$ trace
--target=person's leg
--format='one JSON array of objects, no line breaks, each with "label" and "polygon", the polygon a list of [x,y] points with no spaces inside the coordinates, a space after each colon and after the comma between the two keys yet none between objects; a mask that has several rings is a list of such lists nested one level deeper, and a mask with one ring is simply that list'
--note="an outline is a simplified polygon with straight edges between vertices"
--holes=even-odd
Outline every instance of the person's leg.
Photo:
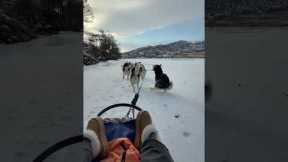
[{"label": "person's leg", "polygon": [[141,151],[140,149],[141,155],[141,162],[173,162],[173,160],[169,152],[169,151],[164,144],[163,144],[157,140],[153,139],[149,139],[145,141],[141,147]]},{"label": "person's leg", "polygon": [[139,112],[136,119],[136,134],[135,143],[134,141],[135,146],[139,148],[141,155],[141,162],[173,162],[173,160],[168,150],[165,145],[160,142],[160,138],[159,137],[158,132],[154,126],[153,127],[152,120],[150,114],[146,111],[142,111],[144,112]]}]

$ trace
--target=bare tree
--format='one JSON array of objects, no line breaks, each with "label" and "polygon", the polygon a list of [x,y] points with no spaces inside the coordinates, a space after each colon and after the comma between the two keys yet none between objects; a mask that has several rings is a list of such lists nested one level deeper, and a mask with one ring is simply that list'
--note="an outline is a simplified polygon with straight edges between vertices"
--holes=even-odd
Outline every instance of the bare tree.
[{"label": "bare tree", "polygon": [[84,22],[87,22],[88,23],[93,21],[94,17],[92,9],[87,0],[84,0],[84,7],[83,12]]},{"label": "bare tree", "polygon": [[[121,56],[121,54],[117,43],[113,36],[113,35],[110,34],[103,31],[105,30],[100,30],[98,33],[94,34],[90,34],[88,42],[89,41],[86,45],[86,48],[85,55],[87,55],[87,53],[93,57],[100,61],[104,61],[108,60],[119,59]],[[87,61],[87,57],[85,57],[84,63],[87,62],[93,62],[88,60]]]}]

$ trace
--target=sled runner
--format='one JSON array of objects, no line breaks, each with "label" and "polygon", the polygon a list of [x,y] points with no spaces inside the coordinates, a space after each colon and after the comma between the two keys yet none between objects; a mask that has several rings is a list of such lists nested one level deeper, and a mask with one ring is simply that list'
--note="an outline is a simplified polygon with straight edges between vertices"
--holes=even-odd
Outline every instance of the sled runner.
[{"label": "sled runner", "polygon": [[[136,109],[138,112],[143,110],[139,107],[135,105],[137,101],[139,96],[137,92],[132,100],[131,104],[125,103],[121,103],[112,105],[105,108],[96,115],[100,118],[103,114],[112,109],[127,107],[129,108],[129,111],[124,118],[108,118],[104,119],[104,124],[106,132],[106,136],[109,143],[110,152],[107,159],[106,157],[105,160],[95,159],[91,162],[112,162],[116,161],[131,162],[129,161],[138,162],[139,160],[140,154],[136,147],[135,147],[131,141],[134,141],[136,131],[135,129],[136,119],[134,118],[135,114],[132,114],[133,117],[130,117],[130,113],[134,113]],[[74,144],[90,140],[82,135],[77,136],[69,137],[53,145],[48,148],[33,160],[33,162],[42,162],[51,155],[61,149]]]}]

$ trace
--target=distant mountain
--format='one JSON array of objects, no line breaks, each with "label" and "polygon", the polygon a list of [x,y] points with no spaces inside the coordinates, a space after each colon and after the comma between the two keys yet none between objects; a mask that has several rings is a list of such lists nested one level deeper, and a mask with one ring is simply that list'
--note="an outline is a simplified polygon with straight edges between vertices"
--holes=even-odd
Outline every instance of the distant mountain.
[{"label": "distant mountain", "polygon": [[199,42],[192,43],[192,42],[180,40],[172,43],[162,45],[148,46],[140,48],[127,52],[123,53],[122,56],[124,58],[177,58],[196,57],[204,57],[205,50],[205,46],[203,41]]}]

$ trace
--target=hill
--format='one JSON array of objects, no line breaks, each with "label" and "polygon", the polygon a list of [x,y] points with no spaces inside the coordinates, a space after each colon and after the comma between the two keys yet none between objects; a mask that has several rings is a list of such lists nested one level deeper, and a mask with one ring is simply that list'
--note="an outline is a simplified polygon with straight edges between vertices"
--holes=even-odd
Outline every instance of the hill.
[{"label": "hill", "polygon": [[162,45],[149,46],[143,47],[127,52],[123,53],[122,56],[124,58],[184,58],[195,57],[199,58],[200,57],[204,57],[205,49],[205,47],[204,42],[196,42],[194,43],[187,41],[180,40],[172,43]]}]

